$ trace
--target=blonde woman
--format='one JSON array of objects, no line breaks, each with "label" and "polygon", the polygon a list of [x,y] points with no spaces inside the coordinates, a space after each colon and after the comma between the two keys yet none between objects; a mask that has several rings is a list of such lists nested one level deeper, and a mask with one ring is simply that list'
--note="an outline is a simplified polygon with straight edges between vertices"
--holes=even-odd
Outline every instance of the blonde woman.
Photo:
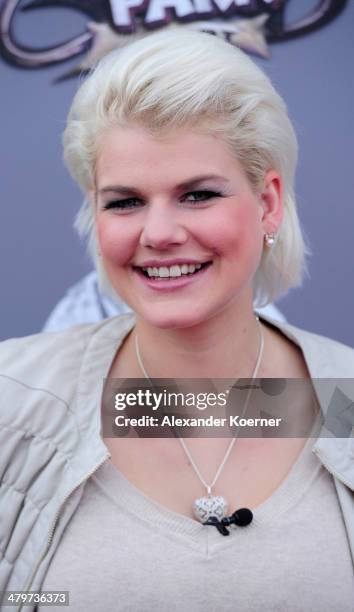
[{"label": "blonde woman", "polygon": [[[207,438],[109,437],[103,433],[101,409],[104,379],[157,378],[233,379],[237,378],[344,379],[354,375],[354,352],[349,347],[263,316],[256,317],[253,304],[263,306],[301,283],[306,251],[296,211],[293,186],[297,155],[296,138],[283,102],[261,70],[240,51],[208,34],[170,31],[153,35],[105,58],[81,86],[73,102],[64,136],[64,161],[87,197],[78,222],[87,236],[103,289],[121,297],[134,312],[96,324],[4,342],[0,354],[1,413],[0,590],[69,591],[71,609],[77,611],[226,610],[348,611],[352,609],[354,526],[352,439],[259,438]],[[319,408],[322,421],[328,402],[317,392]],[[30,609],[44,610],[46,598],[30,603]],[[220,499],[227,500],[228,512],[221,514]],[[201,515],[210,502],[207,519]]]}]

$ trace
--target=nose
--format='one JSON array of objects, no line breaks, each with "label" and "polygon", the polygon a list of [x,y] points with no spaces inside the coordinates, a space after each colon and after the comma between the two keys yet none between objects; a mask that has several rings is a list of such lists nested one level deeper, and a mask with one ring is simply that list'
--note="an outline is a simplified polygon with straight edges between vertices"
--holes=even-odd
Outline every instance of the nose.
[{"label": "nose", "polygon": [[163,250],[175,245],[181,245],[185,243],[188,237],[186,228],[181,222],[178,212],[173,209],[173,206],[169,206],[164,203],[150,205],[144,218],[144,225],[140,237],[140,242],[141,246],[153,248],[157,250]]}]

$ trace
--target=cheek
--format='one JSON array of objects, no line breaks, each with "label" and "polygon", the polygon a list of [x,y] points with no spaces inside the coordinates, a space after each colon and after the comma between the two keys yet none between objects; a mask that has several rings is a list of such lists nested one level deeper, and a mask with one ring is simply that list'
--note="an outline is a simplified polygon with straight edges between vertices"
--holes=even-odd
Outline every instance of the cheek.
[{"label": "cheek", "polygon": [[104,260],[121,265],[126,264],[132,256],[136,246],[136,237],[130,226],[126,224],[120,219],[111,218],[109,219],[98,219],[96,223],[98,241],[101,253]]},{"label": "cheek", "polygon": [[255,204],[250,202],[249,205],[240,210],[237,220],[237,234],[239,241],[245,248],[251,252],[258,251],[261,243],[262,230],[262,226],[260,222],[260,217],[259,208]]},{"label": "cheek", "polygon": [[220,214],[220,209],[214,218],[210,220],[208,227],[204,226],[205,234],[207,237],[208,242],[215,252],[232,257],[234,256],[241,257],[258,253],[262,240],[262,233],[261,225],[259,221],[259,212],[250,202],[249,205],[240,207],[236,205],[225,210]]}]

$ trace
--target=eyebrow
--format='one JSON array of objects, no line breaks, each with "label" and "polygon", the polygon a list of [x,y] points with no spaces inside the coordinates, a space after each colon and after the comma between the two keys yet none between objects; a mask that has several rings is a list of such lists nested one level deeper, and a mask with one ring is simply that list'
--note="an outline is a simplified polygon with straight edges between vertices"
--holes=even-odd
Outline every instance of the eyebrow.
[{"label": "eyebrow", "polygon": [[[218,175],[211,174],[209,175],[203,175],[194,177],[177,185],[176,190],[185,189],[190,189],[194,187],[198,184],[205,181],[210,180],[220,180],[226,183],[230,182],[225,177]],[[138,195],[139,190],[133,187],[126,186],[122,185],[109,185],[100,189],[95,193],[100,194],[110,192],[118,192],[124,195],[128,195],[133,193]]]}]

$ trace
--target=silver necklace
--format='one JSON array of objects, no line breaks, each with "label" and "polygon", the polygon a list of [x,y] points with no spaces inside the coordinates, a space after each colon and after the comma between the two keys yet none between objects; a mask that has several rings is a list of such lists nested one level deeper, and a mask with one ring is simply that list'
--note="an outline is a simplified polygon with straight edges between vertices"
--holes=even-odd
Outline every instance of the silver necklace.
[{"label": "silver necklace", "polygon": [[[219,521],[226,517],[228,505],[224,497],[212,495],[212,489],[215,485],[225,465],[238,438],[239,428],[231,441],[219,466],[213,479],[210,483],[206,482],[194,460],[185,442],[181,436],[177,436],[186,455],[187,456],[194,471],[200,481],[206,489],[207,495],[196,499],[193,505],[193,510],[196,517],[200,522],[205,523],[209,520],[215,518]],[[262,327],[259,320],[259,317],[255,315],[258,326],[259,334],[259,346],[257,358],[251,381],[253,381],[257,376],[263,354],[264,344],[264,337]],[[143,363],[139,347],[138,337],[135,333],[135,350],[138,363],[145,377],[152,383],[152,380],[146,370]],[[248,405],[252,388],[251,384],[246,398],[241,418],[245,415]]]}]

